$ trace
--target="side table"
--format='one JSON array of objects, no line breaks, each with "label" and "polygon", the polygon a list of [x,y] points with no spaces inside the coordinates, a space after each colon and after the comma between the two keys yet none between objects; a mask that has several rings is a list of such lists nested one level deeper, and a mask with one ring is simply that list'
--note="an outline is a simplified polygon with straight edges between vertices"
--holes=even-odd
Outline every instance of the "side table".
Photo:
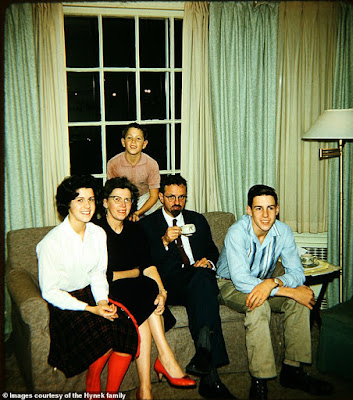
[{"label": "side table", "polygon": [[306,277],[306,281],[305,284],[309,286],[311,285],[322,284],[321,288],[315,304],[311,313],[311,326],[315,320],[320,328],[321,322],[320,312],[321,304],[327,289],[328,283],[334,279],[334,278],[339,277],[339,272],[341,267],[331,264],[323,260],[318,259],[319,265],[314,267],[310,267],[304,268],[304,272]]}]

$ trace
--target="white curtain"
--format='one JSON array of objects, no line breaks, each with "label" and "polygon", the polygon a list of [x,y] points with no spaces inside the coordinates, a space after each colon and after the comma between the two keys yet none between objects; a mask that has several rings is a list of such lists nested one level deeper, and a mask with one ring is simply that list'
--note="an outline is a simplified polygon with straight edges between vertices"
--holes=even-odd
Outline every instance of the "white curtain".
[{"label": "white curtain", "polygon": [[335,62],[339,3],[329,2],[304,2],[280,2],[279,11],[278,46],[277,120],[276,124],[277,168],[277,178],[281,220],[288,224],[294,231],[315,233],[327,231],[328,189],[328,161],[319,161],[318,154],[319,147],[330,147],[327,143],[301,141],[302,134],[306,132],[324,110],[332,107],[334,66]]},{"label": "white curtain", "polygon": [[67,103],[65,59],[64,21],[63,8],[61,3],[40,3],[34,5],[37,46],[40,111],[40,124],[42,147],[43,187],[43,200],[45,205],[44,212],[45,225],[56,225],[59,221],[57,215],[54,198],[57,186],[70,172]]},{"label": "white curtain", "polygon": [[208,2],[185,2],[183,26],[183,69],[182,92],[182,124],[181,147],[181,172],[188,183],[188,208],[201,212],[220,210],[219,196],[218,192],[216,164],[216,151],[210,107],[209,80],[208,55],[208,29],[209,17]]}]

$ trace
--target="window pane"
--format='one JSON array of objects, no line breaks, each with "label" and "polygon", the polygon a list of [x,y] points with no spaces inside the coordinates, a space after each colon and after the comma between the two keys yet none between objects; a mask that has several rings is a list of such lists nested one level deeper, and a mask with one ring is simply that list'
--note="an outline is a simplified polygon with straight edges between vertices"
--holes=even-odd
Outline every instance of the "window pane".
[{"label": "window pane", "polygon": [[120,18],[103,18],[103,44],[104,66],[107,67],[135,67],[135,23],[134,19]]},{"label": "window pane", "polygon": [[165,20],[141,19],[139,20],[140,38],[140,67],[166,67],[165,44]]},{"label": "window pane", "polygon": [[98,21],[97,17],[79,17],[65,16],[64,22],[66,54],[66,63],[67,67],[96,67],[99,65],[98,38]]},{"label": "window pane", "polygon": [[70,157],[71,165],[71,174],[97,174],[102,173],[102,157],[101,140],[100,127],[70,127],[69,130]]},{"label": "window pane", "polygon": [[174,22],[174,37],[175,43],[174,41],[175,51],[175,67],[177,68],[181,68],[182,66],[182,38],[183,20],[179,19],[175,19]]},{"label": "window pane", "polygon": [[120,72],[116,73],[105,73],[104,77],[105,85],[105,105],[106,121],[136,120],[135,73],[130,73]]},{"label": "window pane", "polygon": [[142,72],[140,76],[141,76],[141,111],[142,119],[146,120],[151,119],[166,119],[166,104],[165,77],[165,73],[161,72],[150,73],[146,72]]},{"label": "window pane", "polygon": [[84,121],[96,121],[100,120],[100,111],[99,88],[99,77],[98,72],[86,73],[67,72],[67,79],[68,101],[68,108],[69,122]]},{"label": "window pane", "polygon": [[145,125],[146,130],[148,135],[148,144],[144,151],[158,162],[160,170],[167,169],[167,135],[166,131],[167,129],[167,125]]},{"label": "window pane", "polygon": [[181,124],[176,124],[175,127],[175,167],[176,169],[180,169],[181,167],[181,163],[180,158],[181,160]]},{"label": "window pane", "polygon": [[175,75],[175,118],[177,119],[181,119],[181,104],[182,84],[182,73],[180,72],[176,72]]},{"label": "window pane", "polygon": [[121,143],[121,137],[122,131],[124,128],[124,126],[106,126],[106,155],[107,161],[108,161],[117,154],[124,151],[124,148]]}]

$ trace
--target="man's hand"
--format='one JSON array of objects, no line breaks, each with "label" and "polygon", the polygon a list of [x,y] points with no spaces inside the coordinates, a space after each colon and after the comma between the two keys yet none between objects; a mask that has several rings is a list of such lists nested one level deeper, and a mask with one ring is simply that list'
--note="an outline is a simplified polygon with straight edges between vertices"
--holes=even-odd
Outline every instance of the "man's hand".
[{"label": "man's hand", "polygon": [[256,307],[260,306],[267,300],[270,295],[271,291],[275,288],[275,285],[272,279],[265,279],[265,280],[253,288],[253,289],[248,295],[246,301],[246,306],[250,308],[252,310]]},{"label": "man's hand", "polygon": [[292,298],[299,303],[307,307],[311,310],[312,310],[315,303],[314,293],[313,292],[311,288],[305,285],[303,285],[293,289],[293,294]]},{"label": "man's hand", "polygon": [[212,268],[212,266],[208,260],[204,257],[200,260],[198,260],[194,263],[194,267],[211,268]]},{"label": "man's hand", "polygon": [[165,234],[162,238],[163,243],[165,247],[169,245],[172,241],[176,240],[181,234],[181,228],[177,226],[171,226],[173,227],[168,227],[168,228]]}]

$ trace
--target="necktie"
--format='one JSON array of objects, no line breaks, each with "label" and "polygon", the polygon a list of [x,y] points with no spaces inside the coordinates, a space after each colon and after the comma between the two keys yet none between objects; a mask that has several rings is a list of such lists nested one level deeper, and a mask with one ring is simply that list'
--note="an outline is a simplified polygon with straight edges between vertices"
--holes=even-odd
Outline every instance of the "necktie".
[{"label": "necktie", "polygon": [[[176,243],[179,250],[180,254],[182,258],[183,264],[187,266],[188,265],[190,265],[190,262],[188,257],[184,249],[181,238],[179,235],[177,239],[176,238]],[[173,226],[176,226],[177,224],[177,220],[175,219],[173,219]]]}]

